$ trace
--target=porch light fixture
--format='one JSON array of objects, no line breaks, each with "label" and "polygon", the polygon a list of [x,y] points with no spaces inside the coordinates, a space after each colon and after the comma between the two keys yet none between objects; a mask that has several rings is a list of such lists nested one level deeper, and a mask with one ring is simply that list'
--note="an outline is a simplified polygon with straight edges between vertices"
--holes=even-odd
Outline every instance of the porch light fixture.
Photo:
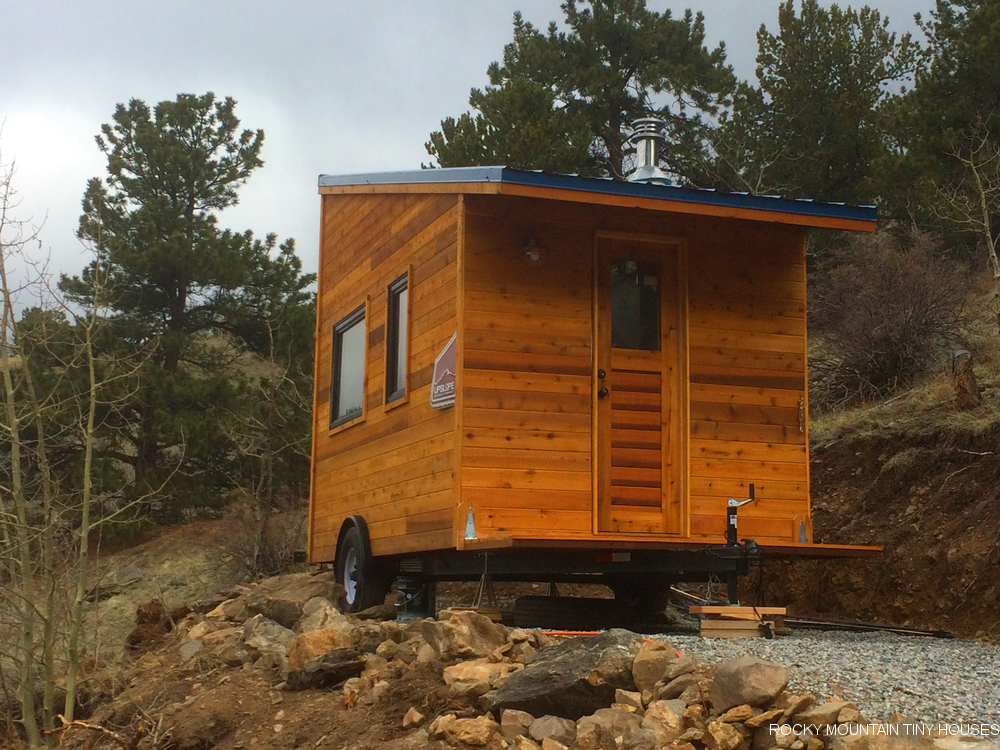
[{"label": "porch light fixture", "polygon": [[546,251],[539,243],[534,233],[524,238],[520,244],[520,250],[527,260],[533,263],[540,261]]}]

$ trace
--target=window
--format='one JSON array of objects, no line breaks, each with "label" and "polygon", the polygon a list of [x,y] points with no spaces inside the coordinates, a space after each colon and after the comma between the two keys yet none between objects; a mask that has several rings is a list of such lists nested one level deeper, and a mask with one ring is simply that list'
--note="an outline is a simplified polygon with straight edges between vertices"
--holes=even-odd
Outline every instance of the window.
[{"label": "window", "polygon": [[611,344],[613,348],[654,351],[660,351],[660,316],[659,263],[654,261],[619,260],[611,264]]},{"label": "window", "polygon": [[407,389],[407,347],[408,325],[408,274],[404,274],[389,286],[387,296],[388,300],[386,342],[386,404],[390,403],[404,397]]},{"label": "window", "polygon": [[339,322],[334,327],[333,352],[333,372],[331,388],[331,401],[330,428],[350,421],[362,415],[363,411],[365,358],[366,345],[365,318],[366,307],[362,305]]}]

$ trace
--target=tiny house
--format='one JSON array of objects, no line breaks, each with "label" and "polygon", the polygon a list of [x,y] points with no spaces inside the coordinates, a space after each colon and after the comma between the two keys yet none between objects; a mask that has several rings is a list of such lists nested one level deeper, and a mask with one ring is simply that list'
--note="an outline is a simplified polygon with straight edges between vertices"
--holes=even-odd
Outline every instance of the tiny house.
[{"label": "tiny house", "polygon": [[[806,321],[806,238],[809,228],[873,231],[876,209],[678,188],[653,180],[622,182],[487,167],[319,177],[322,204],[308,553],[309,561],[334,563],[354,609],[381,602],[391,579],[401,571],[433,579],[577,580],[579,576],[601,576],[616,590],[720,574],[731,581],[753,555],[852,555],[871,549],[814,544],[810,514]],[[726,545],[728,501],[746,499],[753,483],[756,499],[739,509],[739,536],[755,545]]]}]

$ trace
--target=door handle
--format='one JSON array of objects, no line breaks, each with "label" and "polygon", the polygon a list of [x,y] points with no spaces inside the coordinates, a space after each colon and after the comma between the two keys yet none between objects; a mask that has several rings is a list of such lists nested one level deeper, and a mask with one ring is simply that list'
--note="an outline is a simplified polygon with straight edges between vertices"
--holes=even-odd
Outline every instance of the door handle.
[{"label": "door handle", "polygon": [[597,394],[599,399],[606,398],[609,394],[609,389],[603,386],[598,389]]},{"label": "door handle", "polygon": [[604,369],[600,369],[597,371],[597,375],[599,379],[603,379],[606,378],[606,372]]}]

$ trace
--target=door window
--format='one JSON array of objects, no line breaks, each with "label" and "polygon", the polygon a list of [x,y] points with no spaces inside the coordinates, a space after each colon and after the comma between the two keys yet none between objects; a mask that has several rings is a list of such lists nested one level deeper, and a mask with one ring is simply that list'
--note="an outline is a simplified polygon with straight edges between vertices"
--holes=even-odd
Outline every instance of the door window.
[{"label": "door window", "polygon": [[660,351],[660,264],[656,261],[616,260],[611,264],[611,348],[653,351]]}]

